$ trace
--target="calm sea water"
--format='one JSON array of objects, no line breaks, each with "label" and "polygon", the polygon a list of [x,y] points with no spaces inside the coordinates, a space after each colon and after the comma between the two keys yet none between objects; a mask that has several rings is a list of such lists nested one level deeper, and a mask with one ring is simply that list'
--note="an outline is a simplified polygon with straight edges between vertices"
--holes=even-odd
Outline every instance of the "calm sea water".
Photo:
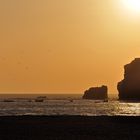
[{"label": "calm sea water", "polygon": [[[94,116],[107,115],[111,116],[116,115],[136,116],[140,116],[140,103],[122,102],[118,101],[116,97],[111,96],[108,102],[89,100],[82,100],[81,97],[83,95],[78,94],[74,95],[69,94],[65,95],[44,95],[48,97],[47,98],[44,102],[35,102],[34,100],[37,96],[41,96],[39,95],[27,95],[23,94],[25,95],[0,95],[0,116],[11,115],[77,115]],[[15,101],[13,102],[4,102],[5,99],[9,99]]]}]

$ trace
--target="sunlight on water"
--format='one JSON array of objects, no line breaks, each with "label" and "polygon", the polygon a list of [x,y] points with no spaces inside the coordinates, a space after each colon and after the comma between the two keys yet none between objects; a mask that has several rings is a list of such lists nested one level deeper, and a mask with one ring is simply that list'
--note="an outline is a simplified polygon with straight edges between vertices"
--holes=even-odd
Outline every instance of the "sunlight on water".
[{"label": "sunlight on water", "polygon": [[107,115],[111,116],[114,115],[139,116],[140,114],[140,103],[130,103],[120,102],[116,100],[114,101],[105,102],[101,101],[85,100],[74,100],[71,102],[68,100],[46,100],[43,102],[28,102],[24,101],[6,102],[0,102],[0,116],[9,115],[77,115],[94,116]]}]

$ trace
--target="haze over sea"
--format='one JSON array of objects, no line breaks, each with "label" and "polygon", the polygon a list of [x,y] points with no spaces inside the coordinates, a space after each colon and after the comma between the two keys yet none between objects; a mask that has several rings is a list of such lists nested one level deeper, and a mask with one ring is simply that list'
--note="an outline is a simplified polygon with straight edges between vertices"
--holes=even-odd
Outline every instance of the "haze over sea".
[{"label": "haze over sea", "polygon": [[[118,101],[116,95],[111,94],[108,102],[106,102],[98,100],[84,100],[81,98],[83,94],[26,94],[20,94],[22,95],[16,94],[1,94],[0,97],[0,116],[9,116],[13,115],[17,116],[22,115],[48,115],[46,116],[53,115],[72,115],[93,116],[98,116],[105,115],[112,116],[116,115],[127,116],[139,116],[140,114],[140,103],[134,102],[126,102]],[[35,102],[35,99],[39,96],[44,96],[48,97],[43,101],[45,102]],[[15,102],[4,102],[5,99],[11,100]]]}]

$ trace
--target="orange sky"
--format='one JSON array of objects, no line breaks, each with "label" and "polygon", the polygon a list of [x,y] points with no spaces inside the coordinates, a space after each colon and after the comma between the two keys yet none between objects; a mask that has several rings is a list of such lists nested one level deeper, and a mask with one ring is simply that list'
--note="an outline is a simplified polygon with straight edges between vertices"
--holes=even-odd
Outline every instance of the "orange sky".
[{"label": "orange sky", "polygon": [[108,85],[110,93],[117,93],[116,86],[118,81],[120,81],[123,77],[123,65],[140,56],[140,13],[136,13],[127,9],[121,2],[121,0],[26,0],[22,1],[18,0],[0,0],[0,77],[0,92],[36,92],[59,93],[81,93],[86,89],[92,86]]}]

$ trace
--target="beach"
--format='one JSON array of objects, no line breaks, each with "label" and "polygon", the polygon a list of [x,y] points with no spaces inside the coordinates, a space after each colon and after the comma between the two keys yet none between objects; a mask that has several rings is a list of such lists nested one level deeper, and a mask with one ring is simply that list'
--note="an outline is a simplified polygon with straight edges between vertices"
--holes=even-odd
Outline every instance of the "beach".
[{"label": "beach", "polygon": [[85,140],[89,139],[90,140],[106,140],[104,139],[113,140],[127,140],[131,139],[132,140],[139,139],[140,135],[140,117],[122,116],[94,116],[90,117],[84,116],[1,116],[0,119],[0,139],[3,140],[57,140],[66,139],[77,140]]}]

